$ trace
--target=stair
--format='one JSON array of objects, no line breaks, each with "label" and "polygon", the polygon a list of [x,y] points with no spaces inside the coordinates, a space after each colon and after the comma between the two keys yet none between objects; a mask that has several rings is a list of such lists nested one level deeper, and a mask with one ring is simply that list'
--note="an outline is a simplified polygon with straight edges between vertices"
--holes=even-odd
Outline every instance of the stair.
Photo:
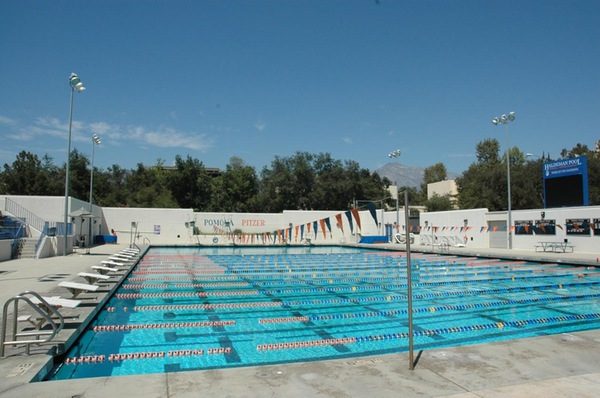
[{"label": "stair", "polygon": [[18,258],[35,258],[36,256],[36,246],[38,239],[36,238],[22,238],[21,241],[21,247],[19,251]]}]

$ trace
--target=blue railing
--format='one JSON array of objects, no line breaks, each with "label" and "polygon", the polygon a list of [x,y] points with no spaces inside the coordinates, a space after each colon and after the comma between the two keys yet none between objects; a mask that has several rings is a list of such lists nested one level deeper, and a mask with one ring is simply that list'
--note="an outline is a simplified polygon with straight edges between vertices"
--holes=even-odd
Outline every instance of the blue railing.
[{"label": "blue railing", "polygon": [[22,220],[7,216],[3,216],[0,222],[0,239],[16,239],[21,238],[26,236],[26,230],[24,222]]}]

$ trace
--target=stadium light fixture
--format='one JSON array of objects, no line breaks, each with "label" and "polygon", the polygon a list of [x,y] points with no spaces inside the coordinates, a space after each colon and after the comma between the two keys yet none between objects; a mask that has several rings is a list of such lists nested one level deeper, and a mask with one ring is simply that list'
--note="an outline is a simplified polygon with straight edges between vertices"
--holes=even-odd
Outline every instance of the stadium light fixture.
[{"label": "stadium light fixture", "polygon": [[69,192],[69,181],[70,161],[71,145],[72,127],[73,105],[74,93],[76,92],[81,93],[86,89],[81,80],[76,73],[72,73],[69,77],[69,83],[71,88],[70,105],[69,117],[68,134],[68,144],[66,160],[65,187],[64,210],[64,249],[63,256],[67,256],[68,243],[67,245],[68,235],[68,226]]},{"label": "stadium light fixture", "polygon": [[501,116],[492,118],[492,122],[495,126],[502,125],[505,127],[507,143],[506,157],[507,169],[507,198],[508,203],[507,210],[508,217],[507,234],[508,249],[512,249],[512,220],[511,197],[511,190],[510,157],[510,149],[508,129],[508,124],[514,121],[516,117],[515,112],[510,112],[507,114],[502,114]]}]

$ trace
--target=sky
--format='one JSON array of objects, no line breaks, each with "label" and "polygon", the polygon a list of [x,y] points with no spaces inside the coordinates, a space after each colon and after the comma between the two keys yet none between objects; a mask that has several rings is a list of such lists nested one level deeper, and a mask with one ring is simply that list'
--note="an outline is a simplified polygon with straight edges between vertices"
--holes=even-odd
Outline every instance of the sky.
[{"label": "sky", "polygon": [[[234,155],[260,170],[278,156],[289,156],[298,151],[330,153],[335,159],[357,161],[362,167],[374,170],[390,161],[386,154],[399,148],[401,164],[423,168],[442,161],[450,171],[461,173],[475,160],[476,143],[488,138],[498,138],[503,152],[508,143],[536,156],[546,152],[557,159],[561,150],[581,143],[592,147],[600,137],[600,0],[534,0],[351,0],[197,1],[119,0],[57,1],[5,0],[0,3],[0,164],[11,164],[21,150],[50,156],[59,167],[66,161],[70,96],[69,73],[78,73],[87,90],[74,95],[72,147],[90,158],[92,151],[91,134],[99,134],[103,143],[95,149],[95,167],[106,168],[114,164],[130,169],[141,163],[151,166],[160,160],[171,165],[177,155],[199,159],[205,166],[224,168]],[[517,119],[505,128],[492,125],[492,117],[514,111]]]}]

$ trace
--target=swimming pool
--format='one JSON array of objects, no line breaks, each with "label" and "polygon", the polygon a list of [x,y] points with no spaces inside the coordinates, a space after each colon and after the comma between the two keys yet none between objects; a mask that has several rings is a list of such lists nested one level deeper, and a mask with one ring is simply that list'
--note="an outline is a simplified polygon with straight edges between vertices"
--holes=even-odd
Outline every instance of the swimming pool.
[{"label": "swimming pool", "polygon": [[[406,303],[406,263],[404,253],[329,247],[279,249],[251,248],[153,248],[146,254],[49,378],[60,379],[170,372],[318,360],[400,352],[409,349]],[[429,349],[600,328],[600,273],[597,269],[515,261],[432,255],[413,255],[413,292],[415,349]]]}]

